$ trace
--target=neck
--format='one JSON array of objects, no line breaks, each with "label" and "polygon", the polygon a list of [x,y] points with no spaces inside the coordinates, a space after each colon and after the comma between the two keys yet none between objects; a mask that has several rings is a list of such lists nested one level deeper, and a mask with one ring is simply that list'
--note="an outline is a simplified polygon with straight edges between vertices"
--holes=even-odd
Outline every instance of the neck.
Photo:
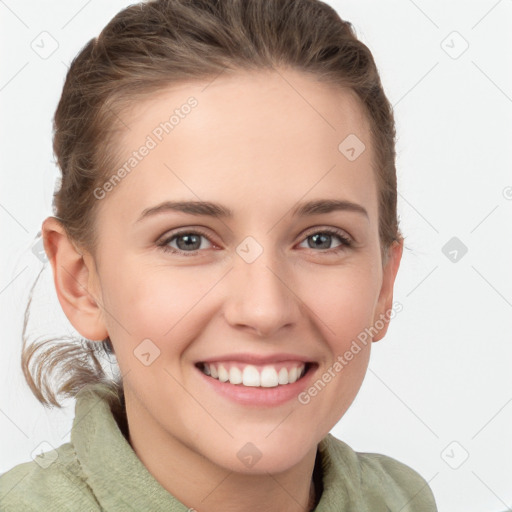
[{"label": "neck", "polygon": [[[225,512],[259,512],[263,510],[270,512],[309,512],[315,507],[316,498],[313,478],[316,456],[316,446],[296,465],[283,472],[277,473],[250,474],[231,471],[215,464],[196,451],[160,429],[146,417],[143,421],[128,422],[129,426],[128,441],[143,464],[164,489],[186,506],[199,512],[211,512],[221,510]],[[128,418],[141,418],[140,414],[128,415]]]}]

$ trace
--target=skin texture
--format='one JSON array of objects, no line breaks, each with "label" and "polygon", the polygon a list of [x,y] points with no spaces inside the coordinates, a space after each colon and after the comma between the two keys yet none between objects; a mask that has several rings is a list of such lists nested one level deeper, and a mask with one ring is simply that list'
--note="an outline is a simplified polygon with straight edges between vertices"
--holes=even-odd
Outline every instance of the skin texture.
[{"label": "skin texture", "polygon": [[[91,340],[111,339],[123,375],[131,445],[147,468],[166,490],[197,511],[288,511],[307,510],[317,444],[342,417],[359,391],[370,359],[370,342],[305,406],[295,399],[274,407],[242,406],[214,392],[206,383],[194,363],[229,353],[270,355],[285,352],[304,356],[316,363],[314,383],[364,330],[392,308],[393,284],[402,254],[402,243],[392,245],[387,262],[381,260],[378,230],[378,206],[368,122],[353,92],[316,82],[312,77],[287,68],[271,71],[224,73],[214,80],[175,85],[121,115],[127,126],[117,141],[128,159],[162,121],[193,96],[198,103],[101,202],[97,220],[99,243],[96,255],[74,248],[55,219],[50,217],[42,224],[45,248],[52,265],[58,297],[65,314],[80,334]],[[169,200],[218,202],[234,211],[232,220],[169,211],[137,222],[143,210]],[[208,234],[192,257],[163,251],[156,243],[178,228],[200,228]],[[344,199],[365,207],[368,216],[352,211],[338,211],[299,218],[290,213],[297,203],[317,199]],[[328,227],[337,228],[354,242],[352,247],[342,246],[336,235],[318,248],[310,237]],[[337,147],[350,134],[356,134],[367,148],[352,162]],[[150,339],[161,354],[147,367],[133,353],[144,339]],[[235,250],[250,235],[263,252],[250,264]],[[236,453],[250,441],[262,456],[251,468],[244,465]],[[168,246],[186,251],[184,240],[175,238]],[[387,324],[372,340],[377,341],[385,335]]]}]

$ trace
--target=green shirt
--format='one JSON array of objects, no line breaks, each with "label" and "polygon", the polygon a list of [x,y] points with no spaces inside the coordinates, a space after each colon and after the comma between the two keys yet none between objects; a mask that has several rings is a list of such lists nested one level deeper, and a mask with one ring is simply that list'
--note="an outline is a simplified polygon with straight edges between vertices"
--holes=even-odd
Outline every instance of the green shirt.
[{"label": "green shirt", "polygon": [[[122,511],[185,512],[189,510],[158,483],[133,451],[111,409],[108,396],[104,392],[104,383],[86,385],[76,396],[75,413],[71,434],[71,442],[63,444],[54,450],[38,455],[35,460],[17,465],[0,476],[0,510],[4,512],[60,511],[87,512],[105,511],[112,512]],[[321,465],[321,484],[323,488],[315,512],[361,511],[432,512],[437,510],[432,492],[426,481],[407,465],[381,454],[355,452],[345,443],[328,434],[318,445]]]}]

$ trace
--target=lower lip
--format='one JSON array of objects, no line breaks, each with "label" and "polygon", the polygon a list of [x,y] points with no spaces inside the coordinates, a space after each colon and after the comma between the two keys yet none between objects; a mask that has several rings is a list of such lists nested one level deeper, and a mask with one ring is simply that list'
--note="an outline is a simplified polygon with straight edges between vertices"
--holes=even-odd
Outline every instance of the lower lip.
[{"label": "lower lip", "polygon": [[311,366],[305,375],[294,383],[267,388],[263,387],[252,387],[240,385],[235,385],[228,382],[222,382],[205,374],[198,368],[196,368],[206,383],[215,391],[221,395],[241,405],[265,407],[271,407],[280,405],[297,398],[300,393],[307,387],[315,372],[315,366]]}]

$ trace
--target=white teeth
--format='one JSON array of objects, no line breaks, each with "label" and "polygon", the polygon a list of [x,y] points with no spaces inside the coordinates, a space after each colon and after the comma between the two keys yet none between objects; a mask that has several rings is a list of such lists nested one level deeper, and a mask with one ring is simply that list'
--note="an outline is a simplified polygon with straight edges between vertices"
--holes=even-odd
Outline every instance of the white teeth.
[{"label": "white teeth", "polygon": [[229,376],[228,372],[224,366],[223,365],[219,365],[218,372],[218,377],[221,382],[226,382],[229,380]]},{"label": "white teeth", "polygon": [[305,364],[299,364],[289,368],[282,366],[278,372],[275,366],[271,365],[266,365],[260,370],[254,365],[234,365],[215,363],[205,363],[202,368],[204,373],[222,382],[228,382],[235,385],[240,385],[251,387],[263,387],[267,388],[294,383],[304,375],[305,371]]},{"label": "white teeth", "polygon": [[229,380],[231,384],[240,384],[243,382],[242,373],[238,367],[234,366],[230,368],[229,379]]},{"label": "white teeth", "polygon": [[260,375],[256,367],[251,365],[247,365],[244,369],[242,374],[243,378],[243,385],[253,387],[260,387]]},{"label": "white teeth", "polygon": [[262,387],[274,387],[279,384],[277,370],[272,366],[265,366],[262,371],[260,378]]}]

